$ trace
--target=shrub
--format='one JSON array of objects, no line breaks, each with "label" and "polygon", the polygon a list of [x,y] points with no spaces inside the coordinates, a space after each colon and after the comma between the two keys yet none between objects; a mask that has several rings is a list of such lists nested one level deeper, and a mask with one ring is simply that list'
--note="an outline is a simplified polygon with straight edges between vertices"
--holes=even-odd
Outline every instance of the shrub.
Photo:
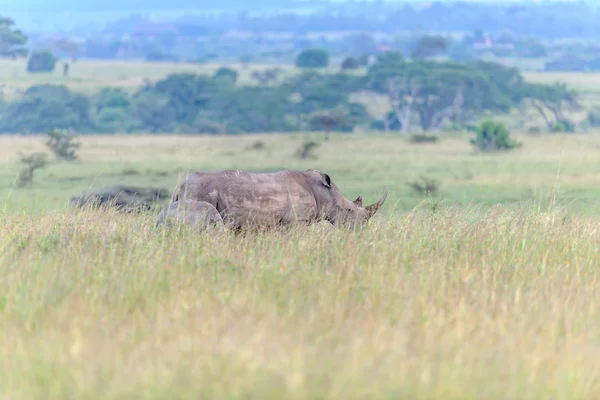
[{"label": "shrub", "polygon": [[433,143],[438,142],[439,138],[439,137],[435,135],[423,134],[414,134],[409,137],[409,141],[412,143]]},{"label": "shrub", "polygon": [[249,144],[246,148],[246,149],[251,150],[263,150],[267,147],[266,146],[264,142],[260,140],[252,142],[250,145]]},{"label": "shrub", "polygon": [[341,65],[341,69],[344,70],[348,70],[357,69],[361,67],[361,63],[359,59],[355,57],[350,56],[345,58]]},{"label": "shrub", "polygon": [[488,152],[508,150],[520,147],[521,143],[516,142],[511,139],[509,131],[502,123],[493,121],[484,121],[481,125],[476,133],[476,137],[470,141],[477,149],[484,152]]},{"label": "shrub", "polygon": [[296,66],[300,68],[323,68],[328,66],[329,62],[329,54],[326,50],[320,49],[306,49],[299,54],[296,60]]},{"label": "shrub", "polygon": [[47,51],[34,51],[31,55],[28,61],[27,66],[27,71],[30,73],[34,73],[53,72],[55,68],[56,63],[58,60],[51,52]]},{"label": "shrub", "polygon": [[600,109],[595,109],[597,110],[592,110],[588,113],[587,120],[588,124],[591,126],[596,127],[600,127]]},{"label": "shrub", "polygon": [[310,141],[303,143],[297,150],[295,154],[298,158],[302,159],[306,159],[311,158],[311,159],[315,159],[318,157],[314,154],[314,150],[318,147],[319,147],[319,143],[313,141]]},{"label": "shrub", "polygon": [[571,133],[575,132],[576,127],[574,123],[570,120],[566,119],[562,119],[554,123],[551,128],[551,132],[560,133]]},{"label": "shrub", "polygon": [[43,168],[49,163],[48,157],[46,153],[39,152],[26,155],[21,155],[20,160],[21,165],[22,163],[22,168],[19,173],[18,177],[17,184],[20,187],[30,186],[33,182],[33,175],[35,170]]},{"label": "shrub", "polygon": [[423,195],[430,195],[435,196],[439,189],[439,181],[429,178],[422,176],[419,181],[408,182],[407,184],[416,194]]},{"label": "shrub", "polygon": [[221,67],[215,72],[214,77],[217,78],[223,78],[230,79],[233,83],[237,82],[238,77],[238,73],[236,70],[229,68],[225,67]]},{"label": "shrub", "polygon": [[80,147],[80,143],[75,142],[76,136],[68,131],[61,129],[54,129],[47,132],[48,138],[46,144],[59,159],[70,161],[77,159],[76,151]]}]

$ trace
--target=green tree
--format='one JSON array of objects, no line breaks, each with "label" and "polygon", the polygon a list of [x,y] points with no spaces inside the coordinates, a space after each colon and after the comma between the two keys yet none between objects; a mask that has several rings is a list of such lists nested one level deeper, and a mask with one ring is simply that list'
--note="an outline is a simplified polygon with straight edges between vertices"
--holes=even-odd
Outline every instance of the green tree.
[{"label": "green tree", "polygon": [[362,66],[361,61],[358,57],[349,56],[345,58],[341,64],[340,68],[343,70],[351,70],[360,68]]},{"label": "green tree", "polygon": [[341,108],[335,108],[337,109],[328,110],[316,111],[310,114],[309,118],[310,122],[313,126],[320,126],[324,130],[325,136],[325,141],[329,141],[329,134],[331,129],[339,125],[343,124],[348,117],[348,113],[345,109]]},{"label": "green tree", "polygon": [[477,149],[483,152],[505,151],[520,147],[521,143],[516,142],[510,138],[510,134],[507,128],[501,123],[489,120],[482,123],[476,133],[476,137],[470,141]]},{"label": "green tree", "polygon": [[30,73],[36,73],[53,72],[55,68],[58,59],[49,51],[41,50],[43,51],[36,51],[32,52],[27,64],[27,71]]},{"label": "green tree", "polygon": [[23,34],[20,30],[16,29],[14,21],[12,19],[0,16],[0,57],[9,57],[14,59],[20,57],[26,57],[27,53],[27,49],[24,47],[28,40],[27,36]]},{"label": "green tree", "polygon": [[328,66],[329,62],[329,54],[326,50],[322,49],[311,48],[303,51],[299,54],[296,60],[296,66],[300,68],[324,68]]},{"label": "green tree", "polygon": [[217,79],[222,79],[220,78],[229,79],[232,83],[236,83],[238,78],[238,72],[234,69],[226,67],[221,67],[215,72],[214,77]]},{"label": "green tree", "polygon": [[23,95],[5,108],[0,118],[0,132],[41,133],[51,129],[72,129],[82,132],[90,131],[95,128],[91,117],[91,104],[88,98],[81,94],[74,94],[66,86],[50,85],[34,85],[25,91]]},{"label": "green tree", "polygon": [[99,112],[106,108],[118,108],[126,110],[131,106],[131,100],[128,94],[123,89],[119,88],[102,88],[94,97],[94,103],[96,108],[96,112]]},{"label": "green tree", "polygon": [[52,129],[47,132],[48,139],[46,143],[50,150],[55,154],[58,159],[69,161],[73,161],[77,159],[77,149],[82,145],[74,140],[77,138],[74,134],[65,129]]},{"label": "green tree", "polygon": [[415,47],[410,57],[414,60],[424,60],[428,58],[433,57],[447,50],[448,44],[447,40],[443,37],[438,35],[434,36],[427,35],[420,38]]},{"label": "green tree", "polygon": [[522,97],[525,101],[525,104],[529,105],[535,109],[544,120],[547,126],[550,131],[561,131],[572,132],[575,128],[573,122],[568,119],[565,114],[566,111],[575,111],[580,109],[576,94],[568,89],[564,84],[547,85],[539,84],[525,84],[522,89]]},{"label": "green tree", "polygon": [[49,160],[46,153],[38,152],[27,155],[21,155],[20,160],[22,167],[19,173],[17,181],[17,186],[22,187],[31,186],[33,182],[33,178],[35,170],[44,168],[49,164]]}]

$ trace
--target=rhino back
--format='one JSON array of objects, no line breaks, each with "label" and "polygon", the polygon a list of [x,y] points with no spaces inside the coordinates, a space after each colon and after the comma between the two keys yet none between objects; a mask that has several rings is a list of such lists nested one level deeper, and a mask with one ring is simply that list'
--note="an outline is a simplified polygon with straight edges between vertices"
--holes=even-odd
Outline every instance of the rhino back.
[{"label": "rhino back", "polygon": [[290,223],[297,220],[309,221],[315,218],[317,214],[317,206],[313,192],[305,175],[301,171],[287,170],[270,173],[252,173],[240,171],[227,171],[212,173],[199,173],[190,175],[185,184],[185,191],[186,197],[199,201],[205,201],[213,205],[224,217],[238,226],[255,224],[284,223]]}]

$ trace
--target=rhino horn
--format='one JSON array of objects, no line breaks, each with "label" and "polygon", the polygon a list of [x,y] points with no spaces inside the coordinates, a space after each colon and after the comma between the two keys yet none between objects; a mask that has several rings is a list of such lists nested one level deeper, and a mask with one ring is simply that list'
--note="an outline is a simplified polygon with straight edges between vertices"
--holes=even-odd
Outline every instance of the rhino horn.
[{"label": "rhino horn", "polygon": [[358,196],[356,200],[353,201],[354,204],[358,206],[362,207],[362,196]]},{"label": "rhino horn", "polygon": [[384,191],[384,193],[381,198],[378,202],[367,206],[366,208],[369,213],[369,218],[373,216],[379,209],[383,204],[385,202],[388,192],[388,191],[387,187]]}]

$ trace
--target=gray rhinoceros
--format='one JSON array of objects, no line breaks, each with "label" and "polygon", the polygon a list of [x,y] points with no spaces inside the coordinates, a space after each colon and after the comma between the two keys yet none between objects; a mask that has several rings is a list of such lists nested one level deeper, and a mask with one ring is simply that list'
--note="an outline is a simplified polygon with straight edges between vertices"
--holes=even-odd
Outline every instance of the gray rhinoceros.
[{"label": "gray rhinoceros", "polygon": [[172,201],[187,199],[206,202],[214,206],[224,219],[225,224],[234,228],[261,227],[291,224],[297,222],[309,223],[325,220],[336,226],[365,222],[374,215],[383,204],[387,196],[387,187],[380,201],[363,208],[361,196],[353,201],[346,199],[328,175],[316,170],[299,171],[295,170],[283,170],[271,173],[252,173],[235,170],[217,172],[198,172],[188,175],[173,192]]},{"label": "gray rhinoceros", "polygon": [[157,217],[156,228],[164,224],[168,226],[172,226],[174,222],[179,225],[187,225],[204,230],[213,227],[219,230],[224,228],[223,220],[221,216],[214,206],[206,202],[186,199],[172,202],[161,211]]}]

